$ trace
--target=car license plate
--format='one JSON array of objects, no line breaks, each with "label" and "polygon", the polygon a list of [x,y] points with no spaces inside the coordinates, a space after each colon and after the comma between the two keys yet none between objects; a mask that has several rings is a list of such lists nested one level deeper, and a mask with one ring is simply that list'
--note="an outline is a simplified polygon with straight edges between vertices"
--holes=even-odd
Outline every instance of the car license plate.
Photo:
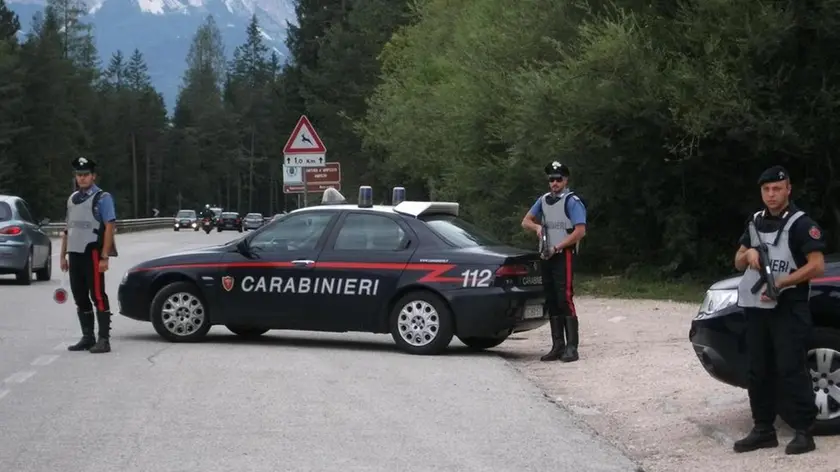
[{"label": "car license plate", "polygon": [[526,305],[523,319],[528,319],[543,318],[543,304],[537,305]]},{"label": "car license plate", "polygon": [[542,285],[542,277],[540,276],[532,276],[528,277],[522,277],[521,285],[525,285],[529,286],[538,285]]}]

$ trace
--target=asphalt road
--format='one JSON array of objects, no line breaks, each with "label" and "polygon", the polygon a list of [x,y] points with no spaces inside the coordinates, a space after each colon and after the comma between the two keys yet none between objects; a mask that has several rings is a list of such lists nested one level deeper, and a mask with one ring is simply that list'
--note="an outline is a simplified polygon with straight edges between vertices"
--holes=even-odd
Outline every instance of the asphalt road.
[{"label": "asphalt road", "polygon": [[[56,263],[53,281],[16,287],[9,276],[0,281],[0,471],[28,472],[87,471],[328,471],[633,471],[634,464],[555,405],[496,354],[468,352],[455,345],[449,355],[434,357],[409,356],[397,351],[389,336],[271,331],[260,342],[243,342],[222,327],[214,327],[206,343],[173,345],[160,339],[150,325],[114,315],[111,354],[70,353],[65,348],[80,336],[72,302],[58,306],[51,297],[64,278]],[[125,270],[139,261],[188,248],[223,242],[240,234],[156,231],[117,236],[121,257],[114,259],[105,284],[116,311],[116,286]]]}]

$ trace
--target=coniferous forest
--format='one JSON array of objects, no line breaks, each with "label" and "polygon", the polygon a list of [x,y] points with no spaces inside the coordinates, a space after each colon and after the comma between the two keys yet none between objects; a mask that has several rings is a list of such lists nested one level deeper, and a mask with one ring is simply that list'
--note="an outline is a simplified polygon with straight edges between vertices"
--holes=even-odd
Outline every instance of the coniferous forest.
[{"label": "coniferous forest", "polygon": [[64,200],[73,188],[69,160],[84,154],[99,162],[100,184],[114,194],[120,218],[150,217],[155,207],[165,215],[213,202],[241,212],[258,211],[268,214],[295,208],[298,198],[282,194],[283,146],[301,114],[309,116],[328,148],[327,160],[342,163],[342,191],[353,200],[358,185],[373,185],[376,200],[387,203],[393,185],[405,185],[410,199],[458,200],[464,217],[513,244],[535,246],[534,238],[518,225],[529,206],[547,187],[541,168],[556,159],[572,168],[572,186],[589,206],[589,227],[580,260],[586,270],[627,274],[645,271],[668,277],[728,272],[745,218],[761,204],[756,179],[763,168],[782,163],[793,175],[794,200],[822,225],[834,250],[840,237],[840,53],[840,8],[835,0],[656,0],[470,0],[297,0],[298,25],[288,28],[288,62],[267,51],[253,18],[246,43],[231,51],[223,51],[219,29],[211,16],[195,33],[179,95],[171,115],[151,82],[141,51],[126,51],[102,58],[92,45],[96,32],[87,24],[80,0],[51,0],[22,40],[18,20],[0,0],[0,192],[24,196],[38,215],[61,220]]}]

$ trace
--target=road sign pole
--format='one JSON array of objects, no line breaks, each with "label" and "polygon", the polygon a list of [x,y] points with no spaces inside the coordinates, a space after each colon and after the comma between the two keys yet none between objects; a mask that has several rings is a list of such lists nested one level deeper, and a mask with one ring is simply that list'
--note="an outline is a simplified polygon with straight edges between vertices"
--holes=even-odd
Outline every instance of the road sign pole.
[{"label": "road sign pole", "polygon": [[302,168],[302,175],[303,191],[304,207],[308,207],[308,196],[307,175],[307,171],[306,173],[307,168]]}]

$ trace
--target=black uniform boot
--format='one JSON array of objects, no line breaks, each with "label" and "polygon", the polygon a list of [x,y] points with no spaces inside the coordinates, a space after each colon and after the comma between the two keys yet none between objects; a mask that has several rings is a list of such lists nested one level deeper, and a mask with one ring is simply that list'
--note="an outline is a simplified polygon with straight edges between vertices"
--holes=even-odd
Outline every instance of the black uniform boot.
[{"label": "black uniform boot", "polygon": [[815,450],[815,443],[813,437],[810,432],[801,430],[796,430],[794,437],[786,446],[785,453],[789,455],[794,454],[800,454],[809,452]]},{"label": "black uniform boot", "polygon": [[552,347],[549,352],[540,358],[541,361],[551,361],[559,359],[565,348],[565,340],[564,325],[561,318],[553,316],[549,318],[551,331],[552,343]]},{"label": "black uniform boot", "polygon": [[756,425],[745,438],[735,441],[733,446],[733,450],[739,453],[752,451],[763,448],[770,448],[778,446],[778,441],[775,429],[771,426],[761,425]]},{"label": "black uniform boot", "polygon": [[565,348],[565,351],[561,357],[560,360],[564,362],[570,362],[577,361],[579,358],[578,352],[579,334],[579,329],[578,318],[574,316],[567,316],[565,322],[567,340],[567,344]]},{"label": "black uniform boot", "polygon": [[97,321],[99,325],[99,337],[94,346],[88,352],[95,353],[106,353],[111,351],[109,340],[110,323],[111,319],[111,314],[108,310],[104,312],[97,312]]},{"label": "black uniform boot", "polygon": [[94,345],[96,340],[94,334],[94,315],[93,311],[77,311],[77,315],[79,320],[82,332],[82,337],[80,341],[74,345],[68,346],[68,351],[81,351],[90,349]]}]

